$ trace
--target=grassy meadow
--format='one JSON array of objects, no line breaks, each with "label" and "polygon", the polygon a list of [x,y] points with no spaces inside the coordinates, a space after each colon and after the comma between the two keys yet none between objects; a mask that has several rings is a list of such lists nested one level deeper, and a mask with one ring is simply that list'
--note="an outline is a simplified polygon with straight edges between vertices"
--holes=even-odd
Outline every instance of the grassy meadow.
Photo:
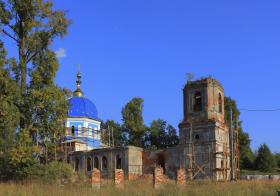
[{"label": "grassy meadow", "polygon": [[0,196],[10,195],[25,196],[57,195],[62,196],[62,195],[73,196],[83,195],[87,196],[100,195],[114,195],[112,196],[127,195],[131,196],[138,195],[183,195],[198,196],[203,195],[212,196],[216,195],[223,196],[259,196],[268,195],[277,196],[277,190],[280,190],[280,182],[264,181],[240,181],[231,183],[229,182],[212,182],[204,181],[188,182],[185,188],[177,187],[174,182],[170,182],[164,185],[163,189],[157,190],[153,189],[151,180],[142,180],[144,179],[126,183],[124,189],[115,188],[113,184],[109,182],[102,185],[100,190],[93,189],[88,184],[72,185],[64,185],[35,182],[31,183],[0,183]]}]

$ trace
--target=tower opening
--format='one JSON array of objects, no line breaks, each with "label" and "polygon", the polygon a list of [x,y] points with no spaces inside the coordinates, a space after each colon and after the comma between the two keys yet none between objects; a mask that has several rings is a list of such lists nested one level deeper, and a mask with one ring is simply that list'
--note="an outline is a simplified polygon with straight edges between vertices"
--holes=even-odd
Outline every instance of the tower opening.
[{"label": "tower opening", "polygon": [[202,111],[202,99],[201,92],[196,92],[194,96],[194,108],[193,106],[194,112],[196,112]]},{"label": "tower opening", "polygon": [[219,113],[222,113],[223,112],[222,107],[222,97],[220,92],[219,94],[218,103],[219,109]]}]

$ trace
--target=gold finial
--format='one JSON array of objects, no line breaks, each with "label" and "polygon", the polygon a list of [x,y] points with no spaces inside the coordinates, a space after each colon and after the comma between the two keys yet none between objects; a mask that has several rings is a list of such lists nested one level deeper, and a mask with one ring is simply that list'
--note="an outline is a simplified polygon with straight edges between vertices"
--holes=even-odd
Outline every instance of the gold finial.
[{"label": "gold finial", "polygon": [[81,82],[82,84],[81,80],[80,65],[78,65],[77,82],[76,80],[77,88],[74,92],[74,96],[81,97],[83,96],[83,93],[81,89]]}]

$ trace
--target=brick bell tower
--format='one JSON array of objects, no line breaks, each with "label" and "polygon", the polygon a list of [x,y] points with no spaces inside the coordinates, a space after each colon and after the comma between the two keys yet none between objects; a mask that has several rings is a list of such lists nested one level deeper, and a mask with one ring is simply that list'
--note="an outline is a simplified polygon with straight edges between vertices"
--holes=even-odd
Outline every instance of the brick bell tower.
[{"label": "brick bell tower", "polygon": [[188,81],[183,90],[184,102],[184,119],[179,125],[180,133],[179,131],[180,145],[186,146],[186,162],[185,166],[191,179],[201,179],[228,180],[229,178],[230,167],[229,130],[225,123],[224,116],[224,90],[221,84],[216,80],[210,77],[194,81]]}]

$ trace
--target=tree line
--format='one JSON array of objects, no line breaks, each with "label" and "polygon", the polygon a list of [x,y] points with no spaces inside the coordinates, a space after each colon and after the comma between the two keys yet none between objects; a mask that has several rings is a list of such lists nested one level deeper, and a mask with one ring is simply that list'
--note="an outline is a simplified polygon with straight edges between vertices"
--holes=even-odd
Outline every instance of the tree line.
[{"label": "tree line", "polygon": [[122,110],[122,118],[123,124],[120,124],[112,120],[109,120],[101,124],[101,129],[106,130],[102,135],[103,140],[107,144],[110,136],[111,140],[111,144],[113,140],[115,146],[121,146],[132,145],[144,148],[154,150],[166,148],[176,146],[179,142],[179,140],[176,129],[166,121],[162,119],[153,120],[149,126],[145,125],[143,120],[143,116],[144,100],[141,98],[134,98],[126,104]]}]

